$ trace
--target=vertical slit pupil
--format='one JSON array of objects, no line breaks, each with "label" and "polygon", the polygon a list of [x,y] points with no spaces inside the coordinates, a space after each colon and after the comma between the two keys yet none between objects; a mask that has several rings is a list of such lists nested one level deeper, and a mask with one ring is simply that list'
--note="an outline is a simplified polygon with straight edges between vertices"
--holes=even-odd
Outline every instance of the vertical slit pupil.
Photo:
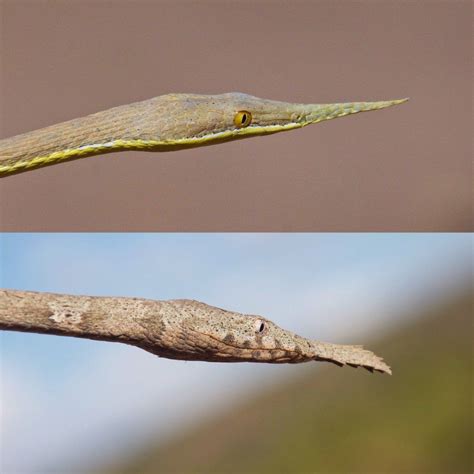
[{"label": "vertical slit pupil", "polygon": [[242,116],[242,124],[246,124],[245,123],[247,119],[247,114],[244,113]]}]

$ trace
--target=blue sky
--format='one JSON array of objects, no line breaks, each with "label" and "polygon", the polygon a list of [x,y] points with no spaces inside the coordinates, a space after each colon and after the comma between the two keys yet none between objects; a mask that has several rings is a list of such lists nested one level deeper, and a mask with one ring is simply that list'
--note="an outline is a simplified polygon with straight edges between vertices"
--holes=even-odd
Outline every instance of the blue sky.
[{"label": "blue sky", "polygon": [[[191,298],[232,310],[262,315],[304,336],[340,343],[366,343],[409,317],[412,309],[452,291],[469,277],[471,261],[471,236],[458,234],[2,234],[0,238],[1,286],[7,288],[109,296],[134,296],[158,299]],[[253,393],[256,379],[263,386],[308,370],[304,366],[271,366],[251,364],[213,364],[160,359],[135,348],[115,344],[41,335],[4,332],[1,336],[1,443],[3,470],[30,472],[35,466],[54,467],[82,462],[101,463],[100,452],[106,457],[138,446],[150,434],[165,438],[189,423]]]}]

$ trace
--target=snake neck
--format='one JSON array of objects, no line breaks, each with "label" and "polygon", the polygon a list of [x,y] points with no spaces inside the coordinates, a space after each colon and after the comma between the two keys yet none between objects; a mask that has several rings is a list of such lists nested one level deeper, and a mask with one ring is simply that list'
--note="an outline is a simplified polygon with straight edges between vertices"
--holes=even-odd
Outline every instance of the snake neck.
[{"label": "snake neck", "polygon": [[135,298],[105,297],[96,297],[13,290],[0,290],[0,330],[4,330],[65,336],[112,342],[120,342],[136,346],[161,357],[187,360],[206,359],[206,355],[202,354],[200,334],[193,330],[189,322],[189,312],[183,309],[183,301],[160,301]]},{"label": "snake neck", "polygon": [[[130,343],[145,339],[143,327],[143,321],[147,321],[147,327],[156,327],[156,332],[148,329],[149,337],[155,337],[162,325],[162,307],[160,302],[130,298],[115,298],[111,297],[103,298],[12,290],[0,290],[0,329],[37,333],[50,334],[116,342],[121,340]],[[134,341],[130,340],[130,333],[135,335]]]},{"label": "snake neck", "polygon": [[0,140],[0,177],[3,177],[42,167],[95,155],[108,153],[120,150],[135,149],[140,150],[150,148],[151,144],[146,138],[141,121],[144,120],[150,107],[149,100],[117,107],[104,111],[12,137]]}]

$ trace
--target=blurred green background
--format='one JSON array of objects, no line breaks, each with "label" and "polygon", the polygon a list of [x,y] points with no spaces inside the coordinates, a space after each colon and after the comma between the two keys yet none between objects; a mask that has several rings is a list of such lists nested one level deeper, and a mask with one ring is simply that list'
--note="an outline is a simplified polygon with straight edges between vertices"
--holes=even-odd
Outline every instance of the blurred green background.
[{"label": "blurred green background", "polygon": [[304,377],[294,379],[239,405],[235,409],[208,421],[164,444],[151,445],[122,465],[111,469],[115,473],[153,473],[162,472],[185,473],[299,473],[322,472],[387,472],[400,473],[441,472],[445,473],[472,472],[472,429],[473,425],[472,402],[472,297],[469,289],[457,296],[420,314],[412,315],[416,320],[367,345],[383,356],[393,366],[393,376],[372,375],[361,370],[310,367]]},{"label": "blurred green background", "polygon": [[344,344],[363,344],[391,364],[394,376],[320,363],[288,365],[250,364],[219,364],[167,360],[130,346],[71,338],[3,331],[0,335],[0,392],[3,409],[0,413],[0,474],[181,473],[433,473],[472,472],[472,235],[462,234],[37,234],[0,234],[1,283],[8,288],[91,295],[132,296],[156,299],[192,298],[227,309],[266,316],[280,326],[313,339]]}]

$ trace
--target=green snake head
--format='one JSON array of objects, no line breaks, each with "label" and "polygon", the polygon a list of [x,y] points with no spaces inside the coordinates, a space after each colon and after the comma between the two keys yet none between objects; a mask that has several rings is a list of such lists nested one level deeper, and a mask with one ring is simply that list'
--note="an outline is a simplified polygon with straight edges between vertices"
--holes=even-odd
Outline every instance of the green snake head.
[{"label": "green snake head", "polygon": [[303,127],[315,123],[365,111],[377,110],[405,102],[407,99],[373,102],[361,102],[326,104],[301,104],[262,99],[242,93],[234,92],[216,95],[171,94],[155,98],[153,106],[162,118],[166,115],[166,126],[161,128],[159,140],[169,145],[181,148],[208,145],[232,140],[276,133]]}]

